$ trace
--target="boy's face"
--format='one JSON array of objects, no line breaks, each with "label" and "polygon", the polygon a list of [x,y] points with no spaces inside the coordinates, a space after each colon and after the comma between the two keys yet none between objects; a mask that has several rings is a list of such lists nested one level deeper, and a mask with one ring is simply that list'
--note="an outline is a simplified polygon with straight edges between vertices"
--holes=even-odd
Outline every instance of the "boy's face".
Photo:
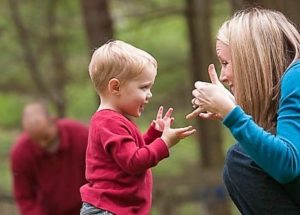
[{"label": "boy's face", "polygon": [[142,73],[133,79],[128,81],[120,86],[120,93],[119,108],[122,113],[123,114],[129,116],[140,117],[144,109],[145,104],[147,104],[152,96],[151,89],[155,81],[156,73],[157,75],[157,71],[154,67],[150,66],[152,67],[145,68]]}]

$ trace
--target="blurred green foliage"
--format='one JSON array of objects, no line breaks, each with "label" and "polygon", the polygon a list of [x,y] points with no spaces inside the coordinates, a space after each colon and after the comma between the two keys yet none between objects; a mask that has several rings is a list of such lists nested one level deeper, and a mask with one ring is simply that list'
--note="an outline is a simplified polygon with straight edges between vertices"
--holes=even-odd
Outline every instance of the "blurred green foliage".
[{"label": "blurred green foliage", "polygon": [[[166,108],[174,107],[175,126],[182,126],[190,123],[185,120],[185,116],[191,109],[190,103],[192,83],[189,74],[189,45],[186,21],[183,13],[175,13],[157,18],[150,15],[143,17],[143,12],[148,13],[151,9],[164,8],[174,8],[183,11],[185,6],[183,0],[172,1],[168,0],[156,0],[147,3],[139,1],[126,2],[116,1],[111,2],[112,14],[115,26],[115,39],[120,39],[128,42],[152,54],[158,60],[158,75],[153,90],[153,97],[144,114],[137,122],[142,128],[146,127],[156,115],[156,111],[161,104]],[[70,83],[66,86],[67,108],[67,117],[78,119],[88,123],[90,117],[97,108],[98,100],[88,76],[87,68],[92,50],[88,50],[79,1],[64,1],[58,4],[58,24],[56,29],[59,33],[65,53],[65,60],[70,71]],[[0,65],[2,69],[0,84],[11,80],[11,85],[21,82],[29,86],[33,85],[24,62],[22,50],[16,35],[16,30],[11,20],[7,2],[1,2],[0,11],[5,18],[0,20],[0,48],[5,51],[0,52]],[[51,2],[27,1],[21,4],[21,12],[24,23],[30,30],[31,35],[38,39],[34,44],[34,48],[38,49],[40,64],[47,71],[47,55],[41,55],[47,51],[49,44],[41,45],[47,36],[45,21],[42,17]],[[23,105],[28,101],[34,100],[34,95],[24,95],[17,91],[12,93],[0,92],[0,128],[7,130],[20,127],[20,118]],[[194,138],[190,137],[178,146],[179,150],[174,151],[174,160],[179,160],[180,166],[198,159],[198,155]],[[228,17],[229,11],[228,2],[220,0],[214,0],[212,11],[213,35],[223,21]],[[0,138],[6,138],[3,145],[8,145],[9,132],[1,133]],[[161,168],[169,168],[167,164]],[[190,157],[184,155],[190,153]]]},{"label": "blurred green foliage", "polygon": [[11,174],[9,168],[9,151],[11,146],[14,142],[16,139],[18,131],[14,130],[6,130],[0,129],[0,170],[1,174],[0,181],[0,191],[2,190],[8,192],[12,191],[11,190],[11,182],[12,184],[11,178]]},{"label": "blurred green foliage", "polygon": [[[159,106],[174,107],[178,113],[182,111],[181,117],[191,110],[190,103],[192,83],[189,74],[189,65],[188,61],[189,51],[189,46],[185,16],[181,13],[176,13],[160,17],[142,16],[143,12],[147,13],[157,8],[176,8],[180,11],[184,9],[184,1],[157,0],[146,3],[132,0],[132,4],[120,1],[112,1],[112,13],[114,20],[116,34],[114,38],[124,40],[151,53],[158,60],[158,75],[153,90],[153,97],[145,112],[145,117],[148,121],[153,118]],[[81,14],[79,1],[62,1],[58,6],[57,12],[58,16],[58,24],[56,30],[61,39],[65,53],[65,59],[69,72],[69,83],[66,88],[67,100],[67,116],[79,119],[87,122],[90,116],[97,107],[98,101],[93,88],[90,83],[87,71],[89,57],[92,51],[87,49],[87,43]],[[9,83],[13,86],[19,83],[32,88],[33,84],[24,63],[22,49],[17,39],[16,32],[10,16],[9,9],[5,2],[1,2],[0,11],[5,18],[0,20],[0,48],[5,51],[0,52],[0,65],[2,69],[0,83]],[[38,40],[33,43],[34,49],[38,54],[40,65],[45,71],[45,75],[49,75],[47,71],[49,55],[47,51],[49,44],[43,44],[48,34],[43,16],[51,1],[47,1],[42,4],[35,1],[28,1],[20,6],[25,25],[31,30],[32,40]],[[35,99],[30,97],[30,94],[25,96],[14,90],[10,93],[0,92],[0,127],[8,128],[19,127],[19,119],[22,106],[26,101]],[[213,36],[220,24],[228,15],[229,8],[227,1],[215,0],[213,5],[212,16]],[[136,12],[140,16],[133,16]]]},{"label": "blurred green foliage", "polygon": [[[150,122],[155,118],[158,107],[162,104],[166,109],[170,107],[174,108],[175,121],[174,126],[182,126],[192,123],[185,120],[185,115],[192,110],[190,103],[192,85],[189,69],[189,45],[186,21],[183,13],[176,13],[159,17],[148,15],[143,17],[143,12],[147,13],[158,8],[175,8],[184,9],[184,0],[128,1],[119,1],[115,0],[110,2],[115,28],[115,39],[120,39],[130,43],[152,54],[158,60],[158,74],[153,90],[153,96],[142,117],[136,121],[144,132]],[[66,87],[67,107],[66,116],[80,120],[87,123],[98,105],[98,100],[92,85],[89,79],[87,70],[90,56],[93,50],[88,50],[86,38],[79,1],[64,0],[58,6],[58,24],[55,30],[58,34],[64,51],[64,59],[67,64],[69,75],[69,83]],[[34,100],[36,96],[12,90],[10,93],[0,90],[0,189],[11,192],[11,180],[8,157],[9,150],[20,130],[20,119],[23,105],[27,102]],[[12,22],[6,1],[0,1],[0,12],[4,18],[0,19],[0,62],[1,72],[0,84],[11,85],[21,84],[27,88],[34,88],[23,58],[24,54],[16,35],[16,31]],[[45,44],[47,36],[47,30],[43,16],[51,0],[43,1],[36,1],[31,0],[21,3],[21,10],[24,22],[31,32],[34,50],[38,53],[39,65],[42,69],[45,76],[49,77],[49,44]],[[158,176],[171,175],[179,175],[183,170],[199,160],[199,148],[194,137],[189,137],[172,149],[170,158],[165,160],[158,166],[154,168],[154,174]],[[212,21],[213,38],[220,24],[229,16],[229,7],[227,1],[219,0],[213,0]],[[187,214],[191,214],[200,206],[194,205],[186,205],[181,209]],[[233,140],[226,130],[224,130],[225,143],[224,152],[233,141]]]},{"label": "blurred green foliage", "polygon": [[5,128],[15,128],[20,126],[20,121],[21,113],[25,100],[25,98],[19,96],[14,94],[10,94],[6,93],[8,94],[0,94],[0,126],[4,127]]}]

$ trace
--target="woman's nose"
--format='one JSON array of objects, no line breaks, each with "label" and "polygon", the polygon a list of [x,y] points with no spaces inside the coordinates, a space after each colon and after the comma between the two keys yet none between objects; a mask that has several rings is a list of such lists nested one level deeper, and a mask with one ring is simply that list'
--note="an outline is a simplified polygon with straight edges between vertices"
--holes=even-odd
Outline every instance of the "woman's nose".
[{"label": "woman's nose", "polygon": [[219,79],[222,83],[226,83],[228,79],[227,78],[226,72],[222,69],[220,74]]}]

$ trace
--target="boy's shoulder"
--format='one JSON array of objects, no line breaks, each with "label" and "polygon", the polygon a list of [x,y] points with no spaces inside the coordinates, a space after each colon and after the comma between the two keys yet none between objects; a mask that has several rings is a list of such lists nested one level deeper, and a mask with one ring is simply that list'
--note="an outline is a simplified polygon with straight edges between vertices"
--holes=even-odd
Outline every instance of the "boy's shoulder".
[{"label": "boy's shoulder", "polygon": [[123,123],[127,124],[131,124],[130,120],[121,114],[115,111],[109,109],[106,109],[98,111],[92,116],[91,123],[92,124],[101,124],[105,125],[116,124],[123,124]]},{"label": "boy's shoulder", "polygon": [[93,133],[112,131],[116,132],[125,131],[128,133],[132,134],[138,132],[140,132],[139,131],[136,125],[130,120],[123,115],[117,112],[110,110],[100,110],[102,111],[97,111],[93,116],[91,120],[89,130]]}]

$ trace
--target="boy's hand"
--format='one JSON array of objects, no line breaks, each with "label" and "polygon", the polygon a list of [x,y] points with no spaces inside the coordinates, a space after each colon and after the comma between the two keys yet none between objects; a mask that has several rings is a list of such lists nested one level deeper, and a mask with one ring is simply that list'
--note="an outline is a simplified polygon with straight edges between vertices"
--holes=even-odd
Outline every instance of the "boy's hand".
[{"label": "boy's hand", "polygon": [[188,126],[183,128],[174,128],[174,129],[170,127],[173,120],[171,118],[167,118],[166,121],[162,136],[161,137],[163,141],[167,144],[168,148],[170,148],[175,145],[182,139],[187,137],[195,133],[196,131],[192,126]]},{"label": "boy's hand", "polygon": [[171,124],[174,119],[172,118],[171,117],[173,111],[172,107],[171,109],[170,107],[163,118],[163,106],[160,106],[155,120],[153,120],[152,124],[156,130],[161,131],[159,132],[163,132],[163,131],[165,127],[165,125],[168,119],[171,119]]}]

